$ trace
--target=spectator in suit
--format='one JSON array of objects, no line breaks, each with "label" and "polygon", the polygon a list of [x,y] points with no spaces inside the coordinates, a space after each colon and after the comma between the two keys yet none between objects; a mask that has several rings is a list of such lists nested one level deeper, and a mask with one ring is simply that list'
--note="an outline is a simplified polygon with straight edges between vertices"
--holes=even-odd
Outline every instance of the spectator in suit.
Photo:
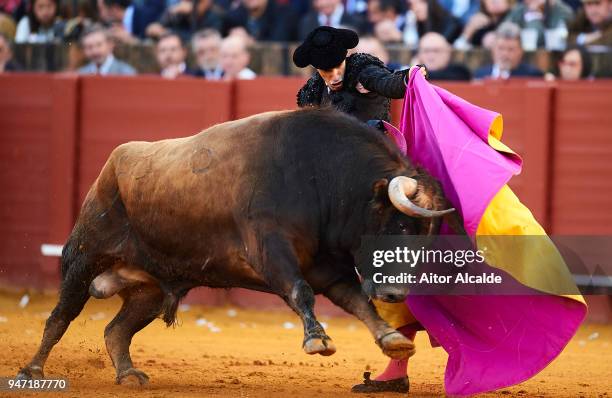
[{"label": "spectator in suit", "polygon": [[462,25],[460,20],[448,12],[439,4],[437,0],[409,0],[409,10],[406,15],[406,23],[403,34],[403,41],[409,48],[417,48],[419,39],[426,33],[433,31],[442,34],[449,43],[453,43],[459,36],[462,30]]},{"label": "spectator in suit", "polygon": [[257,41],[294,41],[297,37],[297,19],[292,8],[286,4],[281,5],[275,0],[241,0],[241,4],[235,9],[226,14],[223,31],[223,35],[227,35],[233,28],[240,27],[245,29],[249,35]]},{"label": "spectator in suit", "polygon": [[161,36],[156,46],[156,57],[160,71],[161,76],[168,79],[174,79],[181,76],[192,75],[193,73],[188,69],[186,64],[187,52],[183,42],[178,34],[174,33],[168,33]]},{"label": "spectator in suit", "polygon": [[574,22],[570,27],[569,44],[584,45],[595,45],[612,46],[612,0],[582,0],[583,8],[578,14]]},{"label": "spectator in suit", "polygon": [[79,74],[88,75],[126,75],[130,76],[136,74],[135,69],[128,64],[115,58],[113,54],[114,44],[108,32],[100,26],[94,25],[85,31],[81,39],[81,45],[85,56],[89,62],[78,70]]},{"label": "spectator in suit", "polygon": [[542,71],[526,63],[522,63],[523,51],[521,44],[520,29],[517,25],[510,22],[505,22],[500,25],[496,31],[496,37],[491,52],[492,52],[493,64],[479,68],[475,71],[474,76],[477,79],[483,79],[487,78],[496,79],[507,79],[511,77],[543,77]]},{"label": "spectator in suit", "polygon": [[246,41],[242,38],[238,36],[231,36],[224,39],[221,44],[220,51],[220,62],[223,73],[223,80],[246,79],[254,79],[256,76],[255,72],[248,68],[250,61],[250,53]]},{"label": "spectator in suit", "polygon": [[64,24],[59,18],[59,9],[58,0],[33,0],[27,14],[19,22],[16,29],[15,40],[16,43],[47,43],[62,40]]},{"label": "spectator in suit", "polygon": [[0,34],[0,74],[7,72],[13,72],[21,70],[21,67],[17,63],[13,61],[12,56],[13,58],[12,50],[11,46],[12,44],[9,38],[3,34]]},{"label": "spectator in suit", "polygon": [[194,0],[181,0],[176,4],[168,8],[162,16],[159,22],[154,22],[147,27],[147,36],[157,38],[163,34],[172,31],[180,35],[184,41],[189,41],[194,31],[210,28],[217,30],[221,30],[223,21],[223,12],[221,8],[215,5],[213,0],[198,0],[196,8],[194,13]]},{"label": "spectator in suit", "polygon": [[194,73],[195,76],[202,77],[208,80],[220,80],[224,74],[220,64],[220,51],[222,38],[219,32],[213,29],[206,29],[195,34],[192,39],[192,50],[195,56],[197,64],[197,69]]},{"label": "spectator in suit", "polygon": [[[358,16],[349,14],[344,7],[342,0],[312,0],[313,10],[305,15],[300,22],[299,27],[299,32],[298,36],[299,40],[304,40],[311,31],[320,26],[343,27],[348,27],[358,31],[363,31],[363,22]],[[373,1],[380,1],[378,0],[370,0]]]},{"label": "spectator in suit", "polygon": [[466,50],[472,47],[483,47],[490,49],[494,40],[495,30],[502,22],[509,13],[515,0],[482,0],[480,3],[480,10],[469,19],[459,39],[454,44],[455,48]]},{"label": "spectator in suit", "polygon": [[592,78],[592,63],[590,55],[584,47],[580,46],[573,46],[566,49],[557,63],[555,74],[549,73],[546,74],[545,79],[551,81],[558,79],[564,81],[575,81]]},{"label": "spectator in suit", "polygon": [[429,80],[450,80],[469,81],[471,78],[471,72],[463,65],[455,63],[451,63],[452,51],[452,47],[441,34],[434,32],[429,32],[422,37],[419,43],[419,47],[417,55],[418,63],[423,64],[427,67]]},{"label": "spectator in suit", "polygon": [[567,36],[567,29],[573,18],[573,13],[572,9],[560,0],[525,0],[521,3],[517,3],[507,16],[504,21],[512,22],[518,25],[522,29],[534,29],[537,33],[537,47],[545,47],[545,30],[556,29],[562,29]]}]

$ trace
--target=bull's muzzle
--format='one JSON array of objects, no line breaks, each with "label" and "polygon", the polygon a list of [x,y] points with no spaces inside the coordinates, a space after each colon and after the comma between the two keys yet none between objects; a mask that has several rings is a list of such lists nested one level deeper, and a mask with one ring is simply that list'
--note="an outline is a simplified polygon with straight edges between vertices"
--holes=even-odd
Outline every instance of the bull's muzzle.
[{"label": "bull's muzzle", "polygon": [[376,284],[371,280],[367,279],[362,282],[362,289],[369,298],[389,303],[396,303],[403,302],[409,294],[409,290],[407,286],[389,285],[384,286]]}]

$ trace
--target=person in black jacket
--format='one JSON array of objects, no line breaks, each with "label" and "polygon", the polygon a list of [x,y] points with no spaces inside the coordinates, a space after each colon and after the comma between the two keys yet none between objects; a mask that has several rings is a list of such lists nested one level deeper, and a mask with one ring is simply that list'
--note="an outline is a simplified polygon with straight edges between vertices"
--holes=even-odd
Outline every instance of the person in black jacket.
[{"label": "person in black jacket", "polygon": [[241,27],[245,29],[247,33],[257,41],[294,41],[297,36],[297,18],[292,8],[287,5],[281,5],[275,0],[242,0],[240,6],[226,14],[223,30],[223,35],[227,36],[233,28]]},{"label": "person in black jacket", "polygon": [[482,66],[474,72],[474,79],[506,79],[516,77],[543,77],[543,72],[530,64],[522,62],[523,56],[523,49],[521,43],[521,29],[515,24],[511,22],[504,22],[499,26],[495,32],[495,40],[491,51],[493,63],[489,65]]},{"label": "person in black jacket", "polygon": [[295,65],[302,68],[311,65],[318,70],[297,93],[297,103],[299,107],[314,106],[331,106],[338,110],[352,115],[364,122],[380,127],[379,120],[390,121],[390,98],[400,99],[404,97],[409,72],[412,68],[395,72],[391,72],[380,59],[368,54],[358,53],[346,57],[348,50],[357,46],[359,39],[355,31],[324,26],[314,29],[292,55]]}]

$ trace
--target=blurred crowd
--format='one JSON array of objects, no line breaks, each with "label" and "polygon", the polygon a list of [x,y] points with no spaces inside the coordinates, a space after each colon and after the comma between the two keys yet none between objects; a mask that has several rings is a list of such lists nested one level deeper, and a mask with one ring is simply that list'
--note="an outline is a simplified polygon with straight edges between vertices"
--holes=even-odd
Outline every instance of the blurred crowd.
[{"label": "blurred crowd", "polygon": [[[211,80],[256,78],[255,72],[249,68],[251,45],[260,42],[300,42],[314,28],[324,25],[349,28],[358,32],[361,40],[355,51],[373,53],[394,69],[407,67],[389,58],[386,44],[402,45],[414,51],[413,62],[426,64],[434,80],[504,79],[517,76],[556,78],[571,80],[591,78],[590,50],[609,51],[612,46],[612,0],[429,0],[0,0],[0,72],[20,70],[20,66],[13,58],[13,43],[77,43],[86,58],[78,73],[108,75],[134,75],[137,69],[113,56],[115,44],[154,43],[156,59],[161,77],[172,78],[189,75]],[[464,65],[452,62],[453,51],[483,48],[491,54],[492,63],[471,71]],[[551,71],[542,71],[523,61],[523,52],[539,49],[562,52],[558,62]],[[193,61],[188,63],[190,53]]]}]

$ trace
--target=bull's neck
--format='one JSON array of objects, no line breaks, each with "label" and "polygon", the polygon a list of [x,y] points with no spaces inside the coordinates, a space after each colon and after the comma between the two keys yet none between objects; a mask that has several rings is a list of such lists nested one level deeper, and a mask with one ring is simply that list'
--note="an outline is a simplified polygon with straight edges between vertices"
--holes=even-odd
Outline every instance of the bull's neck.
[{"label": "bull's neck", "polygon": [[328,204],[328,211],[327,226],[322,229],[326,234],[325,240],[328,246],[331,250],[348,254],[352,253],[357,245],[358,246],[362,235],[364,235],[369,224],[370,212],[370,202],[372,198],[372,194],[370,190],[376,178],[365,179],[359,178],[354,181],[345,181],[345,189],[340,189]]}]

